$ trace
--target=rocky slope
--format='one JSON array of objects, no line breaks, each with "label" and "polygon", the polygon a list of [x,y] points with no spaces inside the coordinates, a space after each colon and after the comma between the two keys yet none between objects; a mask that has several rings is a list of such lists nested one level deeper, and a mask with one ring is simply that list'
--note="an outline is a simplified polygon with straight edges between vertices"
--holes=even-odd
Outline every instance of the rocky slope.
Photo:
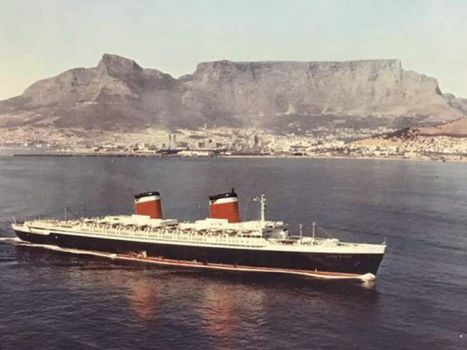
[{"label": "rocky slope", "polygon": [[465,117],[451,122],[443,123],[443,124],[431,127],[422,127],[418,128],[419,135],[424,136],[438,136],[461,137],[467,137],[467,118]]},{"label": "rocky slope", "polygon": [[434,139],[440,136],[444,136],[452,138],[467,138],[467,116],[456,120],[439,124],[435,126],[407,127],[390,133],[384,134],[361,140],[356,141],[357,144],[368,144],[377,145],[379,141],[382,145],[386,140],[395,141],[412,141],[421,138],[429,138]]},{"label": "rocky slope", "polygon": [[104,54],[97,67],[71,69],[55,77],[39,81],[27,88],[23,95],[0,102],[0,126],[41,125],[67,126],[93,128],[134,128],[150,126],[177,127],[196,127],[205,123],[234,126],[280,125],[284,120],[306,122],[319,118],[379,120],[383,124],[390,124],[403,118],[424,123],[454,120],[465,115],[465,100],[460,100],[449,94],[442,94],[435,79],[424,75],[402,69],[400,60],[374,60],[343,62],[238,62],[224,61],[200,63],[194,73],[177,79],[155,69],[143,69],[134,61],[114,55]]}]

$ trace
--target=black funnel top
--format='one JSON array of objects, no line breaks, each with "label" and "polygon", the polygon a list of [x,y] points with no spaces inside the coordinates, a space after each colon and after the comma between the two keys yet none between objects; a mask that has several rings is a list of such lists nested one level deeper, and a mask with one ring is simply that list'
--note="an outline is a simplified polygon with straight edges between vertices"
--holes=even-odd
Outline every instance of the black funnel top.
[{"label": "black funnel top", "polygon": [[234,188],[232,188],[231,192],[230,192],[219,194],[209,196],[209,200],[211,201],[224,198],[230,198],[234,197],[236,198],[238,197],[236,191],[235,193]]},{"label": "black funnel top", "polygon": [[148,192],[145,192],[134,195],[134,198],[137,199],[144,197],[151,196],[160,196],[160,193],[157,191],[152,191]]}]

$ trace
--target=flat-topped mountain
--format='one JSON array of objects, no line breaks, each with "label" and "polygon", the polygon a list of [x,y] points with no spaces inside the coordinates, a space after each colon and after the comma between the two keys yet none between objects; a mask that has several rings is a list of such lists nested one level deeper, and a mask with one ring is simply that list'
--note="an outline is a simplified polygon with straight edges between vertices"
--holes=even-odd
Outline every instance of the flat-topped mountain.
[{"label": "flat-topped mountain", "polygon": [[233,126],[281,125],[284,121],[306,123],[319,118],[323,119],[370,120],[389,125],[404,118],[412,122],[427,123],[454,120],[465,115],[466,102],[449,94],[442,94],[436,79],[403,69],[399,60],[372,60],[341,62],[239,62],[223,61],[200,63],[193,74],[183,76],[178,79],[157,70],[143,68],[134,61],[114,55],[105,54],[96,67],[71,69],[54,77],[34,83],[20,96],[0,102],[0,126],[46,125],[94,128],[137,128],[149,126],[174,127],[196,127],[206,123]]}]

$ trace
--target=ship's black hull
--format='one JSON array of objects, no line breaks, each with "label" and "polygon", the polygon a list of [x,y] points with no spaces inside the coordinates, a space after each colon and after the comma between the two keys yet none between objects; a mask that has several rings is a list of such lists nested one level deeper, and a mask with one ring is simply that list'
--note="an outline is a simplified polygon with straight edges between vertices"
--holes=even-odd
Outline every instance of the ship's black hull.
[{"label": "ship's black hull", "polygon": [[145,252],[147,257],[159,258],[190,262],[195,261],[201,263],[260,268],[277,269],[295,271],[313,271],[361,275],[371,273],[375,276],[384,254],[346,254],[312,253],[224,248],[200,246],[186,246],[146,242],[138,242],[118,240],[107,238],[86,237],[75,235],[52,233],[48,235],[36,234],[15,230],[16,235],[22,240],[30,243],[52,245],[64,248],[86,250],[119,254],[134,254]]}]

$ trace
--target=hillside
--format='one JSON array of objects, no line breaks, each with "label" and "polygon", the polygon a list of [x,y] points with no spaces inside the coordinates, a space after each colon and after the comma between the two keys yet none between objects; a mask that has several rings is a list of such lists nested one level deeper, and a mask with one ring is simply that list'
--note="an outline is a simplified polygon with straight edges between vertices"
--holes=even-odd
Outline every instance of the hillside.
[{"label": "hillside", "polygon": [[439,136],[462,137],[467,137],[467,118],[464,117],[459,119],[452,122],[446,123],[433,127],[423,127],[419,129],[419,134],[423,136]]}]

